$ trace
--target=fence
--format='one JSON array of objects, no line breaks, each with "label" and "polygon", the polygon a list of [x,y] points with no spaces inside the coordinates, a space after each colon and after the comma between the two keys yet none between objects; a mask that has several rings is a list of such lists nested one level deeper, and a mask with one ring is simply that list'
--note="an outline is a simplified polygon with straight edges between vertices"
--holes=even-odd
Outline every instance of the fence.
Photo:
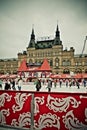
[{"label": "fence", "polygon": [[54,130],[87,130],[87,95],[86,93],[82,94],[84,93],[55,93],[49,92],[51,93],[45,92],[36,92],[18,91],[0,91],[0,126],[1,126],[18,129],[33,130],[49,130],[47,129]]}]

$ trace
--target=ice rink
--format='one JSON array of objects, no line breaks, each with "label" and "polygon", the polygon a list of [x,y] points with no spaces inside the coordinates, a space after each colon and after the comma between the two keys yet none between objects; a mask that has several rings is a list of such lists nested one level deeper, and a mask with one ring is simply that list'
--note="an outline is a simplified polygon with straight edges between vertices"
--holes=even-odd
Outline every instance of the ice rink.
[{"label": "ice rink", "polygon": [[[84,87],[81,83],[80,86],[79,90],[77,86],[73,86],[69,87],[70,86],[66,87],[67,86],[63,83],[61,87],[60,87],[58,83],[57,82],[57,86],[55,88],[54,84],[53,82],[51,92],[63,92],[76,93],[87,93],[87,87]],[[27,82],[23,83],[22,87],[21,88],[22,91],[36,91],[36,87],[34,83],[35,82],[28,82],[26,83]],[[41,90],[40,88],[40,92],[48,92],[47,83],[45,84],[44,85],[42,84]],[[16,86],[16,90],[18,90],[18,86],[16,84],[15,88]],[[4,83],[2,89],[3,91],[4,89]]]}]

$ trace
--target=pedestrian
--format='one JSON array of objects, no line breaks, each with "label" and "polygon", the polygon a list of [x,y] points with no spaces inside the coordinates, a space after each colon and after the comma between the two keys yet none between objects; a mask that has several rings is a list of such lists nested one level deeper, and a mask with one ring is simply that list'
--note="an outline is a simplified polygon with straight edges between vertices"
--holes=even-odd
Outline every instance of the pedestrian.
[{"label": "pedestrian", "polygon": [[65,84],[66,82],[66,87],[68,87],[69,83],[69,82],[66,78]]},{"label": "pedestrian", "polygon": [[57,85],[57,81],[55,80],[54,80],[54,85],[55,89]]},{"label": "pedestrian", "polygon": [[11,82],[12,86],[12,89],[15,90],[16,90],[15,86],[15,82],[14,78]]},{"label": "pedestrian", "polygon": [[2,85],[3,83],[1,79],[0,80],[0,90],[2,90]]},{"label": "pedestrian", "polygon": [[60,79],[59,81],[60,89],[62,85],[62,79]]},{"label": "pedestrian", "polygon": [[23,82],[21,77],[18,81],[18,89],[20,92]]},{"label": "pedestrian", "polygon": [[40,91],[41,87],[41,81],[38,79],[37,78],[36,85],[36,91]]},{"label": "pedestrian", "polygon": [[50,78],[48,81],[47,89],[48,87],[48,92],[50,92],[52,87],[52,80]]},{"label": "pedestrian", "polygon": [[84,87],[86,87],[86,80],[84,78],[83,83]]},{"label": "pedestrian", "polygon": [[73,86],[72,85],[72,81],[70,79],[69,83],[69,87]]},{"label": "pedestrian", "polygon": [[78,89],[80,88],[80,84],[77,79],[76,83],[76,87],[77,85]]},{"label": "pedestrian", "polygon": [[5,90],[11,90],[11,88],[10,81],[6,81],[5,84]]}]

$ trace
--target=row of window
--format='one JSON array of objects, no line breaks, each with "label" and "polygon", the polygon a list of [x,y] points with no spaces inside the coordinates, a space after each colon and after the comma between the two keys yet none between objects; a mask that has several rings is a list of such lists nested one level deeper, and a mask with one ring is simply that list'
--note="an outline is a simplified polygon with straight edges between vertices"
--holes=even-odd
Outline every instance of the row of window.
[{"label": "row of window", "polygon": [[[69,60],[63,60],[62,63],[63,66],[70,66],[71,65],[71,61]],[[59,59],[57,57],[55,60],[55,66],[58,67],[59,65]],[[77,66],[81,66],[83,64],[80,62],[76,62],[75,65]],[[51,66],[53,66],[53,60],[49,60],[50,67]],[[42,60],[38,60],[40,61],[36,60],[35,63],[42,63]],[[83,65],[87,66],[87,61],[85,61]],[[33,63],[32,58],[31,60],[30,58],[29,63]]]},{"label": "row of window", "polygon": [[10,65],[4,64],[6,65],[0,65],[0,70],[1,68],[5,68],[12,67],[10,68],[14,67],[12,68],[16,67],[17,69],[17,64],[13,65],[14,64],[8,64]]},{"label": "row of window", "polygon": [[15,69],[14,71],[10,70],[0,70],[0,74],[7,74],[5,73],[13,74],[17,74],[17,71]]},{"label": "row of window", "polygon": [[60,53],[58,51],[54,52],[50,52],[49,51],[45,52],[42,52],[38,53],[40,52],[34,53],[29,53],[28,56],[31,57],[35,57],[33,56],[38,57],[45,57],[43,56],[48,57],[46,56],[50,57],[48,56],[58,55]]},{"label": "row of window", "polygon": [[[69,69],[65,69],[64,68],[63,73],[68,74],[70,74],[70,70]],[[74,73],[82,73],[82,70],[80,69],[75,69]],[[86,73],[87,73],[87,69],[83,72]]]}]

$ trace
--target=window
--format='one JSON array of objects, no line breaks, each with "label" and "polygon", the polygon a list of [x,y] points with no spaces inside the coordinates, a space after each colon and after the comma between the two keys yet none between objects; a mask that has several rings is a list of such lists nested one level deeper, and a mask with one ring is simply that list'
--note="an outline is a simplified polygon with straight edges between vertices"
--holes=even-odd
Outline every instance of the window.
[{"label": "window", "polygon": [[59,59],[57,57],[55,60],[55,66],[58,67],[59,65]]},{"label": "window", "polygon": [[53,66],[53,62],[54,61],[50,60],[50,66]]},{"label": "window", "polygon": [[62,63],[63,66],[70,66],[71,64],[70,60],[63,60]]},{"label": "window", "polygon": [[70,74],[70,73],[69,69],[64,69],[63,73],[66,74]]},{"label": "window", "polygon": [[81,69],[77,69],[76,68],[75,73],[82,73],[82,70]]},{"label": "window", "polygon": [[87,66],[87,61],[85,61],[85,65]]},{"label": "window", "polygon": [[87,69],[86,68],[85,73],[87,73]]},{"label": "window", "polygon": [[82,64],[82,63],[78,61],[74,64],[77,66],[81,66]]}]

